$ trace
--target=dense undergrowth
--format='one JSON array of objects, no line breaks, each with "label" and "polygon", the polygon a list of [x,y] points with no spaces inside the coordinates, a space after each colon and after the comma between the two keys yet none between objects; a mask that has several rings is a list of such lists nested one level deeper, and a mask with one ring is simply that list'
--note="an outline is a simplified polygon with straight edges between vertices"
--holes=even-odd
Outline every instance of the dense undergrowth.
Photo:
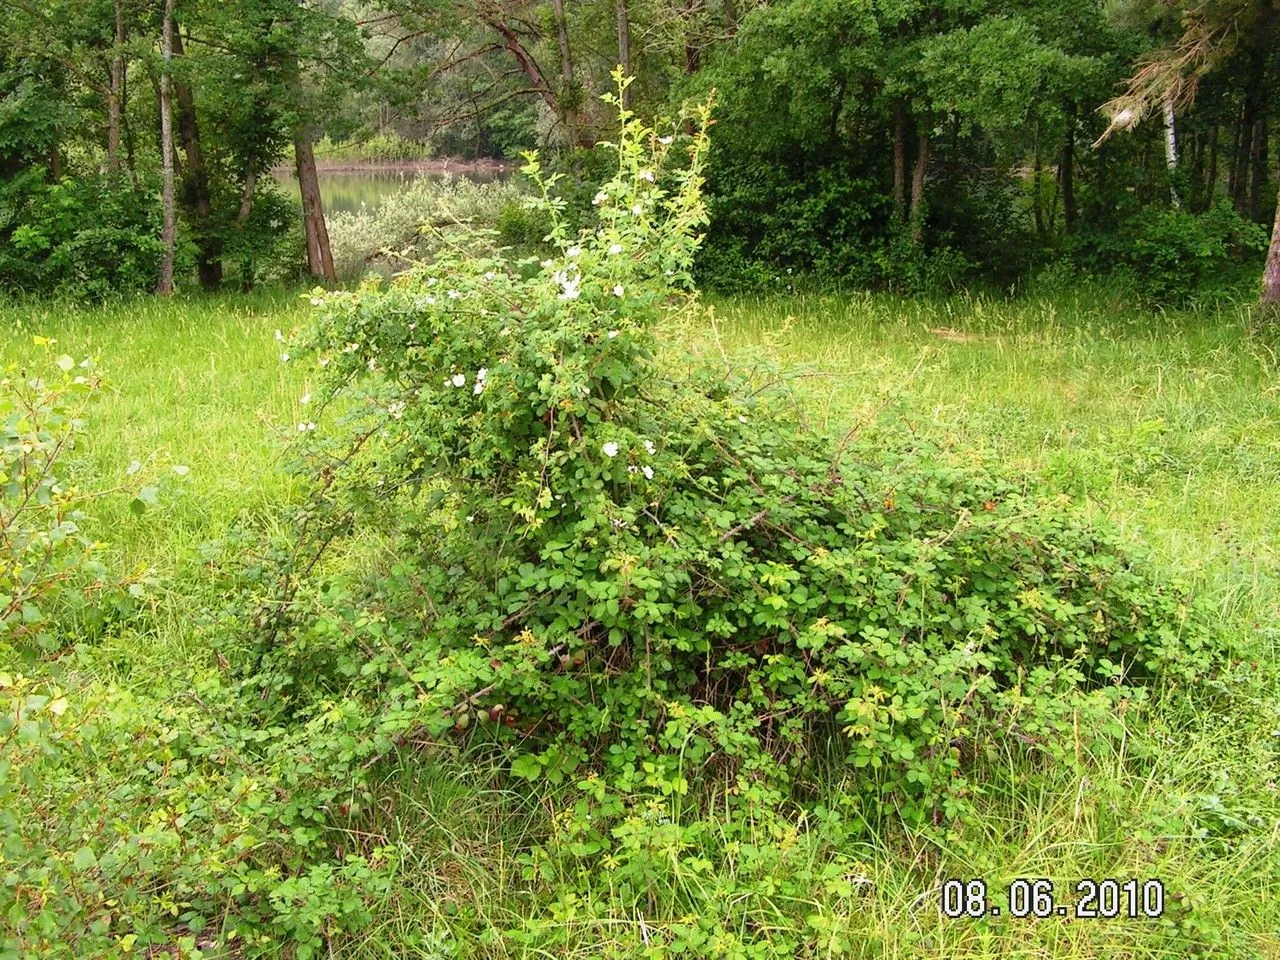
[{"label": "dense undergrowth", "polygon": [[[122,572],[150,557],[160,589],[95,635],[64,633],[57,653],[14,649],[4,676],[3,903],[5,950],[15,955],[151,955],[710,956],[1266,955],[1274,919],[1277,757],[1271,659],[1276,597],[1265,465],[1276,366],[1264,339],[1201,316],[1219,341],[1182,329],[1127,329],[1125,313],[1075,304],[1017,324],[1006,306],[981,302],[731,301],[710,313],[682,290],[699,212],[696,162],[673,194],[659,192],[662,155],[700,142],[664,143],[633,126],[600,201],[602,232],[558,237],[549,263],[445,251],[392,287],[324,295],[292,341],[293,310],[272,302],[209,329],[206,300],[184,306],[191,357],[155,374],[173,332],[159,315],[136,355],[155,378],[142,391],[166,412],[140,432],[126,395],[88,414],[191,473],[161,485],[153,511],[127,522],[129,495],[93,505],[101,525],[126,539],[100,555]],[[1164,919],[1094,922],[942,921],[936,884],[954,875],[988,877],[996,890],[1014,876],[1161,876],[1171,890]],[[225,427],[222,395],[266,408],[294,439],[295,477],[286,480],[270,443],[246,454],[251,417]],[[66,467],[109,488],[143,452],[89,442]],[[110,351],[143,335],[129,306],[92,316],[88,337]],[[1128,529],[1153,494],[1156,551],[1147,558]],[[83,320],[32,319],[80,356]],[[771,355],[817,363],[801,372],[751,361],[733,346],[761,344]],[[1229,490],[1229,509],[1168,510],[1212,490]]]}]

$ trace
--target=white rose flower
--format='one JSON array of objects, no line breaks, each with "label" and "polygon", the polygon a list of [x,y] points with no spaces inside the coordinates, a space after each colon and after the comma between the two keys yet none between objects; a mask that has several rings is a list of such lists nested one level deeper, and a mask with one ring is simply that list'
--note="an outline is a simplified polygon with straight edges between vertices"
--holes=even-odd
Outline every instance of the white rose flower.
[{"label": "white rose flower", "polygon": [[618,297],[622,297],[624,294],[624,289],[621,284],[617,284],[613,287],[613,291],[614,296]]},{"label": "white rose flower", "polygon": [[464,374],[460,373],[456,373],[451,377],[451,381],[454,386],[460,388],[464,386],[466,382],[466,378]]},{"label": "white rose flower", "polygon": [[654,455],[656,451],[656,448],[652,440],[647,439],[643,442],[646,452],[650,455]]},{"label": "white rose flower", "polygon": [[619,446],[616,442],[610,441],[602,445],[602,450],[605,455],[611,458],[615,457],[619,451]]},{"label": "white rose flower", "polygon": [[645,465],[641,467],[641,471],[646,478],[647,479],[652,480],[654,476],[654,472],[651,466]]}]

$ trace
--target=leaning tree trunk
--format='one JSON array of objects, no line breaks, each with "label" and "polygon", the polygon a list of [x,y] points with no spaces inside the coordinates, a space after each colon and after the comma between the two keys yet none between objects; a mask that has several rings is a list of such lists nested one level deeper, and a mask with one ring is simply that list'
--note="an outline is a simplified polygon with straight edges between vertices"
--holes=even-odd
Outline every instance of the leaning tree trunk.
[{"label": "leaning tree trunk", "polygon": [[163,250],[157,287],[157,294],[170,295],[174,289],[174,264],[176,244],[176,227],[173,126],[172,122],[171,69],[173,52],[172,37],[174,0],[165,0],[162,28],[162,54],[164,62],[164,71],[160,78],[160,101],[162,168],[162,195],[163,215],[162,244]]},{"label": "leaning tree trunk", "polygon": [[295,131],[294,139],[296,168],[303,214],[309,268],[312,275],[324,279],[331,283],[336,282],[336,274],[331,252],[312,144],[311,132],[301,124]]},{"label": "leaning tree trunk", "polygon": [[1274,226],[1263,277],[1261,300],[1263,305],[1271,310],[1280,310],[1280,195],[1278,195]]}]

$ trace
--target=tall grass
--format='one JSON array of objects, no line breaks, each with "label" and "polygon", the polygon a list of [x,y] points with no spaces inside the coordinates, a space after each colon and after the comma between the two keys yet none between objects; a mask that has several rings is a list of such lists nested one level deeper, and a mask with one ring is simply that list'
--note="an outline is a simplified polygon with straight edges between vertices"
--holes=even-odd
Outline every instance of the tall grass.
[{"label": "tall grass", "polygon": [[[709,868],[691,866],[689,851],[675,851],[639,909],[623,914],[607,907],[614,880],[606,871],[589,877],[590,896],[565,899],[557,877],[533,868],[530,851],[555,829],[555,808],[573,801],[572,788],[517,792],[482,755],[457,763],[417,756],[390,772],[364,830],[402,842],[410,854],[372,929],[332,944],[334,957],[645,957],[656,931],[672,933],[710,915],[738,933],[691,949],[685,956],[751,957],[750,940],[795,937],[808,957],[1049,957],[1280,956],[1280,720],[1274,670],[1266,683],[1201,691],[1163,690],[1127,715],[1128,736],[1084,759],[1085,775],[1028,761],[1013,745],[988,759],[977,818],[935,843],[891,827],[851,848],[817,816],[798,820],[796,834],[725,849]],[[712,318],[670,333],[669,346],[743,364],[763,354],[785,364],[777,388],[792,389],[810,419],[838,435],[911,436],[940,446],[948,457],[991,464],[1118,523],[1170,570],[1190,575],[1217,605],[1228,638],[1246,661],[1273,662],[1280,615],[1280,366],[1273,334],[1250,330],[1247,310],[1144,316],[1096,299],[995,302],[971,297],[919,302],[877,296],[714,299]],[[96,532],[112,541],[117,563],[154,566],[173,583],[156,614],[146,670],[191,656],[192,596],[200,596],[200,547],[244,509],[266,517],[291,494],[275,438],[305,416],[306,371],[282,360],[273,333],[298,323],[305,303],[292,294],[134,302],[100,308],[22,307],[0,309],[0,361],[28,363],[39,353],[31,335],[55,336],[58,352],[98,354],[114,390],[94,412],[93,442],[78,464],[82,477],[109,478],[154,452],[192,468],[185,480],[169,482],[159,511],[137,518],[109,499],[101,505]],[[976,876],[998,891],[1015,877],[1050,877],[1065,891],[1080,877],[1160,878],[1170,893],[1164,920],[947,920],[938,914],[936,892],[943,878]],[[847,773],[830,775],[822,787],[825,807],[837,811]],[[760,849],[785,850],[766,870]]]}]

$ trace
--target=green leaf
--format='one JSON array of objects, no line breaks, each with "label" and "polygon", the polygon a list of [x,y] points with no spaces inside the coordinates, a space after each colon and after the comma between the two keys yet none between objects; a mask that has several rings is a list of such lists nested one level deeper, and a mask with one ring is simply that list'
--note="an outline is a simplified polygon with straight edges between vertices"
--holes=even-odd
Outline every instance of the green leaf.
[{"label": "green leaf", "polygon": [[536,755],[526,754],[517,758],[512,764],[511,771],[513,775],[532,781],[540,777],[543,771],[542,765]]},{"label": "green leaf", "polygon": [[84,872],[96,867],[98,861],[92,849],[86,846],[81,848],[75,853],[72,861],[72,865],[75,870],[79,872]]}]

